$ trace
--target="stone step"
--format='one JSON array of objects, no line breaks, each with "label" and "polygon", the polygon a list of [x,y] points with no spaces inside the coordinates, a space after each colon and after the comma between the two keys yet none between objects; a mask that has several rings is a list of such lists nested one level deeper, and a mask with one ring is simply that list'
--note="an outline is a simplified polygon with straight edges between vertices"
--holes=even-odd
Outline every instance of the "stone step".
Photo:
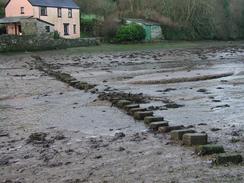
[{"label": "stone step", "polygon": [[122,108],[127,105],[133,104],[132,103],[132,102],[128,100],[119,100],[116,104],[117,107]]},{"label": "stone step", "polygon": [[168,133],[172,131],[177,130],[185,129],[186,128],[182,125],[177,125],[179,126],[171,126],[163,127],[159,127],[158,131],[161,133]]},{"label": "stone step", "polygon": [[145,108],[133,108],[129,110],[129,114],[132,115],[134,115],[135,112],[139,112],[146,111],[148,110]]},{"label": "stone step", "polygon": [[145,117],[149,116],[153,116],[153,112],[151,111],[139,111],[134,113],[134,118],[137,120],[144,120]]},{"label": "stone step", "polygon": [[187,133],[183,135],[183,144],[189,146],[202,145],[206,145],[208,142],[208,136],[207,134],[199,133]]},{"label": "stone step", "polygon": [[166,121],[160,121],[158,122],[154,122],[150,123],[149,128],[150,129],[155,131],[159,131],[158,130],[159,127],[163,127],[168,126],[169,123]]},{"label": "stone step", "polygon": [[195,130],[187,129],[183,129],[181,130],[177,130],[171,131],[170,136],[171,134],[171,139],[174,140],[175,140],[177,141],[182,140],[184,134],[189,133],[196,133],[196,131]]},{"label": "stone step", "polygon": [[141,106],[138,104],[132,104],[124,106],[124,109],[129,112],[129,110],[136,108],[139,108]]},{"label": "stone step", "polygon": [[240,154],[232,153],[222,153],[220,154],[219,154],[215,157],[214,161],[217,165],[230,164],[228,163],[238,164],[242,163],[243,159],[243,158]]},{"label": "stone step", "polygon": [[222,145],[212,144],[209,144],[205,145],[201,145],[196,147],[195,149],[195,153],[201,156],[208,155],[223,153],[225,152],[223,147]]},{"label": "stone step", "polygon": [[148,116],[144,118],[144,120],[145,124],[149,124],[153,122],[155,122],[164,121],[164,117],[158,117],[152,116]]}]

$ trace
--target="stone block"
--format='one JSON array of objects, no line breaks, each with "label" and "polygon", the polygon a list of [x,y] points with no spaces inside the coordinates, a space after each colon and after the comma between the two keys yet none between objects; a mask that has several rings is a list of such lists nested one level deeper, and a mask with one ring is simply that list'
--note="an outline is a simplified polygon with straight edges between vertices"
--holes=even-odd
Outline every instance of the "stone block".
[{"label": "stone block", "polygon": [[123,108],[127,111],[128,111],[135,108],[139,108],[140,107],[139,104],[129,104],[131,105],[127,105]]},{"label": "stone block", "polygon": [[160,133],[166,133],[176,130],[186,129],[185,128],[183,125],[179,125],[177,126],[171,126],[163,127],[159,127],[159,129],[158,129]]},{"label": "stone block", "polygon": [[130,105],[132,102],[128,100],[119,100],[116,104],[117,107],[122,108],[127,105]]},{"label": "stone block", "polygon": [[145,124],[149,124],[153,122],[155,122],[164,121],[164,117],[158,117],[152,116],[148,116],[144,118],[144,120]]},{"label": "stone block", "polygon": [[186,145],[190,146],[199,145],[203,145],[207,144],[208,140],[208,136],[207,134],[199,133],[187,133],[183,135],[183,144]]},{"label": "stone block", "polygon": [[205,145],[201,145],[196,147],[195,149],[195,153],[201,156],[215,154],[223,153],[225,152],[223,147],[222,145],[212,144],[209,144]]},{"label": "stone block", "polygon": [[168,126],[168,122],[166,121],[161,121],[159,122],[154,122],[150,123],[149,128],[150,129],[151,129],[155,131],[157,131],[159,127],[163,127]]},{"label": "stone block", "polygon": [[183,129],[181,130],[177,130],[171,131],[171,138],[172,140],[176,140],[177,141],[182,140],[184,134],[191,133],[195,133],[195,131],[190,129]]},{"label": "stone block", "polygon": [[139,111],[134,113],[134,118],[138,120],[144,120],[145,117],[149,116],[153,116],[153,112],[151,111]]},{"label": "stone block", "polygon": [[145,108],[133,108],[129,110],[129,114],[134,115],[135,112],[139,112],[146,111],[148,110]]},{"label": "stone block", "polygon": [[239,164],[243,161],[243,157],[239,154],[233,153],[234,154],[228,153],[222,153],[220,154],[215,157],[216,159],[215,158],[215,163],[218,165],[228,164],[231,163],[235,164]]}]

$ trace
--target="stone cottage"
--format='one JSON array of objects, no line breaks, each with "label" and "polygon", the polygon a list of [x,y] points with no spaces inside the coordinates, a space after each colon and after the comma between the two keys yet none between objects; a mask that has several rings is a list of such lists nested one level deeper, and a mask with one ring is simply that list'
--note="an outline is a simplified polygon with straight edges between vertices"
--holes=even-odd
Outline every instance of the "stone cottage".
[{"label": "stone cottage", "polygon": [[40,34],[46,32],[52,32],[57,31],[61,37],[66,38],[74,39],[80,37],[80,13],[79,6],[72,0],[9,0],[5,7],[5,17],[0,20],[0,24],[5,24],[6,28],[7,34],[14,35],[27,35]]}]

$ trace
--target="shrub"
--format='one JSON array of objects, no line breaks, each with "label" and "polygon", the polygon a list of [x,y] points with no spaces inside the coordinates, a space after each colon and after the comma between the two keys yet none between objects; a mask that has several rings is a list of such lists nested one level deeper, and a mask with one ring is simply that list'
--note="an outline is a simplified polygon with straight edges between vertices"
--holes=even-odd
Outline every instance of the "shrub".
[{"label": "shrub", "polygon": [[131,24],[127,25],[121,26],[117,32],[115,39],[118,42],[126,42],[141,41],[145,39],[146,35],[146,33],[143,27],[137,24]]},{"label": "shrub", "polygon": [[60,37],[59,32],[58,31],[54,31],[53,37],[55,38],[53,39],[59,39]]}]

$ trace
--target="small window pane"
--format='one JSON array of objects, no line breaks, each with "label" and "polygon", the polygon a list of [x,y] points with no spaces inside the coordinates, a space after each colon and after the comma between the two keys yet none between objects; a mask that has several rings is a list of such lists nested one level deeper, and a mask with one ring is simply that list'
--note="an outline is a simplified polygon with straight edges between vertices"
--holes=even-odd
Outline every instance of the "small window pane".
[{"label": "small window pane", "polygon": [[60,8],[58,8],[58,17],[62,17],[62,9]]},{"label": "small window pane", "polygon": [[73,33],[76,34],[76,25],[73,25]]},{"label": "small window pane", "polygon": [[41,16],[47,16],[47,8],[45,7],[41,7]]},{"label": "small window pane", "polygon": [[21,14],[24,14],[24,7],[21,7]]},{"label": "small window pane", "polygon": [[68,18],[72,18],[72,9],[68,9]]},{"label": "small window pane", "polygon": [[48,32],[49,34],[50,30],[50,26],[45,26],[46,32]]}]

